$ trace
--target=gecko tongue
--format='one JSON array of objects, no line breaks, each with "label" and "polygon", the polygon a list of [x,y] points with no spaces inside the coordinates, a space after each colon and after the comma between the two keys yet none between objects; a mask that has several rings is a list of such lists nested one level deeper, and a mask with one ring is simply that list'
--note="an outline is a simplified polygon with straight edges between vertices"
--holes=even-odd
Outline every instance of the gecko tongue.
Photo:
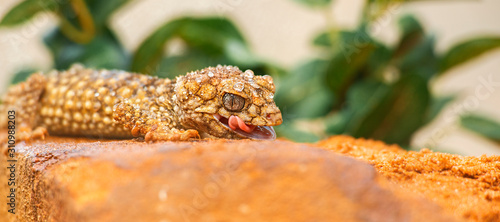
[{"label": "gecko tongue", "polygon": [[243,120],[237,116],[230,116],[228,120],[228,124],[231,129],[233,130],[240,129],[248,133],[250,133],[254,130],[255,126],[245,124]]},{"label": "gecko tongue", "polygon": [[231,116],[228,118],[223,117],[218,114],[213,114],[214,118],[218,120],[219,122],[233,131],[237,134],[246,138],[257,140],[272,140],[276,139],[276,134],[272,126],[259,126],[249,125],[245,124],[243,120],[236,116]]}]

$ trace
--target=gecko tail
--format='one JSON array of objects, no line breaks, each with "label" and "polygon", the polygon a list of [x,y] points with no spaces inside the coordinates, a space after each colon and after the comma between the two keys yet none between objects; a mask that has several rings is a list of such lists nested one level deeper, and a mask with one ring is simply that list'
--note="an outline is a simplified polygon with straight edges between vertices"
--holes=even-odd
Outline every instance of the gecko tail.
[{"label": "gecko tail", "polygon": [[0,104],[0,129],[7,128],[8,120],[7,116],[9,111],[15,111],[15,119],[16,125],[32,128],[37,126],[39,118],[39,113],[41,106],[40,101],[41,97],[45,90],[47,83],[47,78],[42,73],[38,72],[31,75],[26,81],[10,87],[2,99],[2,104]]}]

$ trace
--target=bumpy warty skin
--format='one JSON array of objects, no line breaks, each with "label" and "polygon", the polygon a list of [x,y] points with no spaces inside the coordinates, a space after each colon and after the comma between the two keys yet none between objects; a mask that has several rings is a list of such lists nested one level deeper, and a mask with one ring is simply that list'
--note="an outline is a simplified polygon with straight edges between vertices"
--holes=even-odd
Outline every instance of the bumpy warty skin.
[{"label": "bumpy warty skin", "polygon": [[[275,104],[273,99],[275,91],[275,86],[270,76],[255,76],[251,69],[243,72],[236,67],[230,66],[219,66],[214,68],[210,67],[199,71],[189,73],[185,76],[181,76],[177,78],[174,91],[176,92],[172,101],[175,101],[179,108],[174,107],[174,110],[178,110],[177,115],[181,124],[188,128],[196,129],[206,137],[233,138],[241,137],[232,130],[228,130],[212,115],[217,114],[227,119],[232,115],[237,116],[250,125],[259,126],[274,126],[282,123],[281,112]],[[225,93],[229,93],[241,96],[245,99],[245,106],[241,111],[235,112],[226,109],[222,104],[222,98]]]},{"label": "bumpy warty skin", "polygon": [[[260,137],[253,137],[254,132],[243,134],[231,129],[227,123],[228,119],[237,119],[246,125],[256,127],[255,134],[273,131],[271,126],[282,124],[281,112],[273,101],[275,86],[271,77],[255,75],[250,69],[244,72],[233,66],[218,66],[188,73],[173,80],[159,78],[116,70],[101,70],[87,69],[80,65],[75,65],[67,71],[53,71],[46,76],[39,74],[34,74],[25,82],[10,88],[3,99],[4,103],[0,107],[0,111],[15,109],[23,116],[19,121],[31,128],[40,127],[46,128],[50,134],[57,135],[84,136],[114,138],[130,138],[144,135],[147,140],[185,140],[196,137],[207,138],[247,138],[254,139]],[[231,94],[245,102],[240,110],[229,110],[223,100],[224,94]],[[0,121],[0,127],[5,127],[5,123]]]}]

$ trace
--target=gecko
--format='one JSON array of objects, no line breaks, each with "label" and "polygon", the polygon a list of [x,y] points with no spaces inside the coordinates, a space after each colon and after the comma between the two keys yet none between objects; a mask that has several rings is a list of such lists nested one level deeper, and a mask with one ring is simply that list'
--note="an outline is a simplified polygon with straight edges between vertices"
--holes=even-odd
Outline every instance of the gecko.
[{"label": "gecko", "polygon": [[[45,75],[40,72],[32,74],[26,81],[9,88],[3,98],[0,107],[0,113],[5,114],[9,111],[16,111],[16,125],[20,127],[16,135],[19,140],[43,139],[46,135],[69,136],[82,136],[124,139],[141,137],[146,141],[184,141],[201,138],[251,139],[256,140],[273,140],[277,137],[273,127],[282,123],[282,115],[274,100],[275,86],[272,77],[256,75],[250,70],[242,71],[236,66],[219,65],[191,72],[173,79],[161,78],[118,70],[92,69],[76,64],[65,71],[54,70]],[[0,128],[7,128],[7,118],[0,118]]]}]

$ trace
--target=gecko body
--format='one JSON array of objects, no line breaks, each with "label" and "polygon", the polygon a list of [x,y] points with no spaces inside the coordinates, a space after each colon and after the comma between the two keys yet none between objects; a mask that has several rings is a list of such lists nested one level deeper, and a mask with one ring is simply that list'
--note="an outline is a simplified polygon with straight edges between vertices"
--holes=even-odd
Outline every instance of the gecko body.
[{"label": "gecko body", "polygon": [[[65,72],[53,71],[46,76],[39,73],[33,74],[27,81],[10,88],[4,97],[0,110],[3,114],[10,110],[16,110],[16,122],[29,132],[23,137],[29,139],[37,135],[44,135],[46,131],[52,135],[104,137],[109,138],[130,138],[144,136],[147,141],[168,140],[187,140],[191,138],[213,138],[273,140],[276,136],[272,126],[282,124],[282,119],[280,111],[273,101],[275,87],[271,77],[254,75],[251,69],[243,72],[237,67],[220,65],[188,73],[172,80],[115,70],[101,70],[87,69],[80,65],[75,65]],[[0,127],[7,126],[6,120],[0,120]]]}]

